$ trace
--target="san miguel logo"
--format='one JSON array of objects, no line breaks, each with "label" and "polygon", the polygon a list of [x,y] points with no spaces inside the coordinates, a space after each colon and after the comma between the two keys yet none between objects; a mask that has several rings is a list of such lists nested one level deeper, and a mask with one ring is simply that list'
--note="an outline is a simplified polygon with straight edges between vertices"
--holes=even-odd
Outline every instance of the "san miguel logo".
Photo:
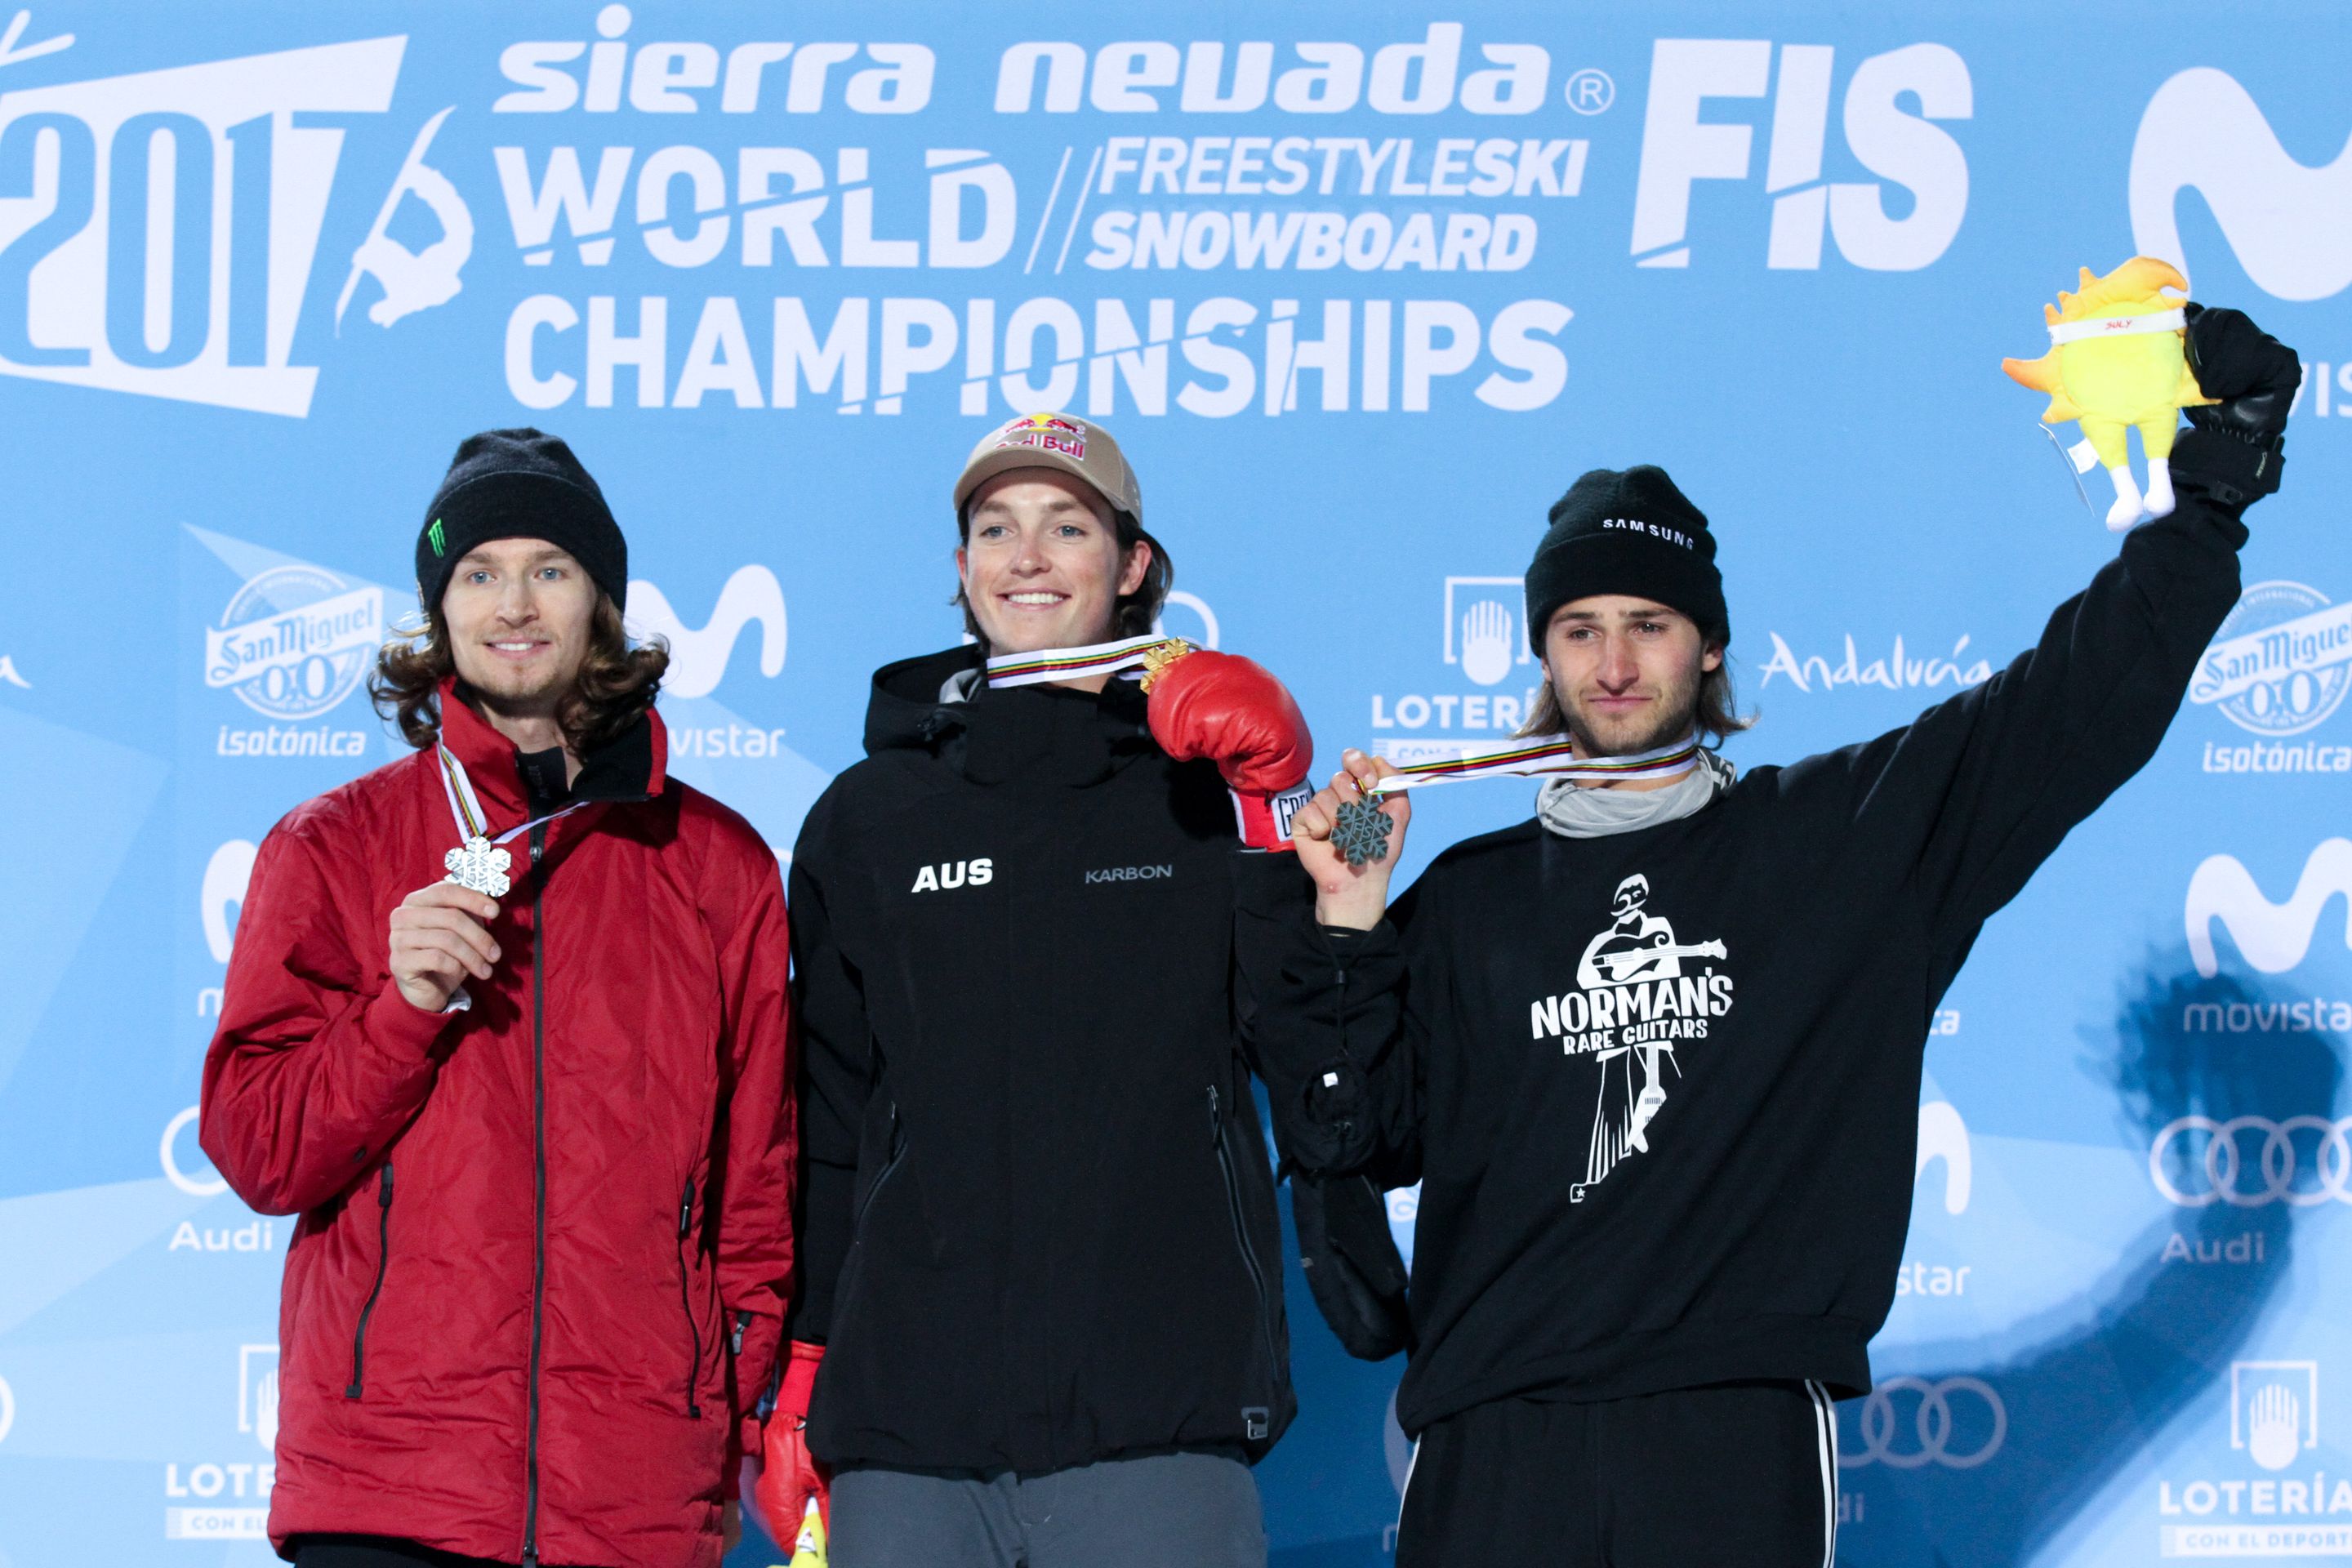
[{"label": "san miguel logo", "polygon": [[1588,1058],[1598,1070],[1585,1178],[1570,1193],[1578,1203],[1629,1154],[1650,1152],[1648,1129],[1667,1099],[1666,1074],[1680,1078],[1677,1043],[1706,1038],[1710,1021],[1727,1014],[1733,1004],[1734,979],[1710,965],[1694,968],[1692,961],[1727,959],[1722,942],[1680,942],[1670,921],[1649,911],[1650,884],[1638,873],[1622,881],[1611,900],[1613,922],[1590,941],[1579,962],[1576,988],[1533,1002],[1529,1018],[1534,1039],[1559,1038],[1566,1056]]}]

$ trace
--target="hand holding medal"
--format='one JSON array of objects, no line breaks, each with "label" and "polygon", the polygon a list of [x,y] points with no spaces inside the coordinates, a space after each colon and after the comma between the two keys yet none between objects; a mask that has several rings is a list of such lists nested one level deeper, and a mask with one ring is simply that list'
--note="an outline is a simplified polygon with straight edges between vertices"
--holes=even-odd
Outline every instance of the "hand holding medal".
[{"label": "hand holding medal", "polygon": [[488,893],[446,879],[414,891],[391,913],[388,969],[404,999],[425,1012],[444,1012],[468,976],[488,982],[501,951],[488,927],[498,916],[499,905]]},{"label": "hand holding medal", "polygon": [[1381,785],[1399,773],[1393,763],[1352,749],[1343,752],[1343,769],[1292,818],[1291,832],[1301,863],[1317,883],[1317,919],[1322,924],[1370,931],[1386,913],[1388,886],[1411,815],[1410,801],[1401,793],[1381,794]]}]

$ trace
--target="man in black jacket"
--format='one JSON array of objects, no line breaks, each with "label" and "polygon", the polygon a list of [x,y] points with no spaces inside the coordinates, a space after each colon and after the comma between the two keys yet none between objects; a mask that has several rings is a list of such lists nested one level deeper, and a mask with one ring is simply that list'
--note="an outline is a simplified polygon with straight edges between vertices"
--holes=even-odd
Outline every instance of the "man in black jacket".
[{"label": "man in black jacket", "polygon": [[[1307,1168],[1422,1184],[1411,1296],[1417,1343],[1397,1399],[1400,1421],[1419,1441],[1402,1512],[1399,1564],[1828,1564],[1835,1552],[1835,1399],[1872,1386],[1866,1347],[1890,1306],[1907,1217],[1926,1026],[1983,924],[2080,822],[2155,752],[2202,650],[2238,595],[2243,508],[2276,487],[2296,358],[2234,311],[2189,310],[2189,358],[2208,395],[2172,455],[2178,509],[2144,524],[2011,667],[1879,740],[1738,778],[1697,737],[1734,726],[1719,671],[1729,626],[1706,520],[1656,468],[1585,474],[1558,506],[1526,578],[1529,632],[1548,674],[1547,715],[1573,740],[1575,769],[1544,786],[1534,821],[1449,848],[1392,907],[1366,793],[1396,770],[1359,752],[1295,822],[1317,910],[1268,915],[1264,942],[1282,955],[1260,998],[1259,1050],[1293,1155]],[[1407,798],[1391,788],[1377,810],[1401,834]]]},{"label": "man in black jacket", "polygon": [[802,1290],[790,1321],[794,1369],[772,1433],[805,1427],[807,1450],[832,1471],[831,1547],[835,1568],[1263,1564],[1266,1549],[1249,1464],[1272,1446],[1293,1414],[1274,1184],[1251,1090],[1233,935],[1236,857],[1290,858],[1283,820],[1303,800],[1312,743],[1286,692],[1248,660],[1164,645],[1150,630],[1170,580],[1167,555],[1143,529],[1134,476],[1106,430],[1069,415],[1016,418],[982,441],[955,488],[961,601],[977,644],[887,666],[875,676],[863,760],[839,776],[807,817],[792,864],[795,1010],[803,1036],[805,1200]]}]

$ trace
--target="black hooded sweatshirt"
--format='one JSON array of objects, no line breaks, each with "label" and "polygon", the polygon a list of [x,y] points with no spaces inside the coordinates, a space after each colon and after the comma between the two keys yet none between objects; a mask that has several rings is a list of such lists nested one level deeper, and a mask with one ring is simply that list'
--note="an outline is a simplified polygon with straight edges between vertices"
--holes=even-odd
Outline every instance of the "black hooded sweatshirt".
[{"label": "black hooded sweatshirt", "polygon": [[1866,1346],[1889,1310],[1908,1219],[1924,1045],[1933,1014],[1982,927],[2082,820],[2154,754],[2205,647],[2239,594],[2240,496],[2177,466],[2179,510],[2132,532],[2086,590],[2058,608],[2038,645],[1990,679],[1871,742],[1746,774],[1693,816],[1608,837],[1568,838],[1530,821],[1444,851],[1369,933],[1327,930],[1279,903],[1243,942],[1279,954],[1261,992],[1256,1044],[1289,1153],[1312,1171],[1370,1171],[1386,1186],[1422,1183],[1410,1293],[1417,1342],[1397,1405],[1407,1432],[1498,1398],[1610,1399],[1739,1379],[1816,1380],[1848,1396],[1872,1386]]},{"label": "black hooded sweatshirt", "polygon": [[1245,991],[1234,954],[1235,864],[1269,858],[1239,849],[1229,797],[1212,763],[1171,762],[1150,740],[1137,687],[1114,679],[1101,695],[1048,687],[986,689],[972,648],[886,666],[875,676],[863,760],[838,776],[806,817],[791,868],[794,1009],[803,1040],[801,1286],[790,1333],[827,1346],[809,1416],[811,1449],[825,1462],[932,1469],[1044,1471],[1152,1450],[1230,1447],[1262,1455],[1293,1415],[1274,1180],[1248,1078]]}]

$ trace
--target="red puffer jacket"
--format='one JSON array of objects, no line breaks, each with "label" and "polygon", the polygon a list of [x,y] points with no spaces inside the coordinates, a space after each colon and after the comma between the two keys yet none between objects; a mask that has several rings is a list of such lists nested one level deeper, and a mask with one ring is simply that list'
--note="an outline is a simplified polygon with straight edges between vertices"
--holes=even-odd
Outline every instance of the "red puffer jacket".
[{"label": "red puffer jacket", "polygon": [[[458,836],[429,749],[303,805],[269,833],[255,865],[203,1084],[202,1144],[233,1188],[257,1211],[303,1215],[289,1247],[281,1302],[279,1428],[269,1533],[280,1551],[304,1532],[378,1533],[497,1561],[635,1568],[708,1568],[720,1561],[720,1506],[741,1450],[758,1451],[754,1404],[770,1377],[792,1264],[793,1120],[787,1096],[785,912],[775,857],[743,819],[693,789],[664,779],[664,731],[653,717],[586,761],[574,796],[595,803],[511,843],[513,885],[491,930],[502,953],[491,982],[469,981],[470,1009],[435,1015],[411,1005],[388,978],[388,916],[408,893],[438,879]],[[444,688],[444,740],[468,771],[494,832],[525,820],[527,800],[515,749]]]}]

